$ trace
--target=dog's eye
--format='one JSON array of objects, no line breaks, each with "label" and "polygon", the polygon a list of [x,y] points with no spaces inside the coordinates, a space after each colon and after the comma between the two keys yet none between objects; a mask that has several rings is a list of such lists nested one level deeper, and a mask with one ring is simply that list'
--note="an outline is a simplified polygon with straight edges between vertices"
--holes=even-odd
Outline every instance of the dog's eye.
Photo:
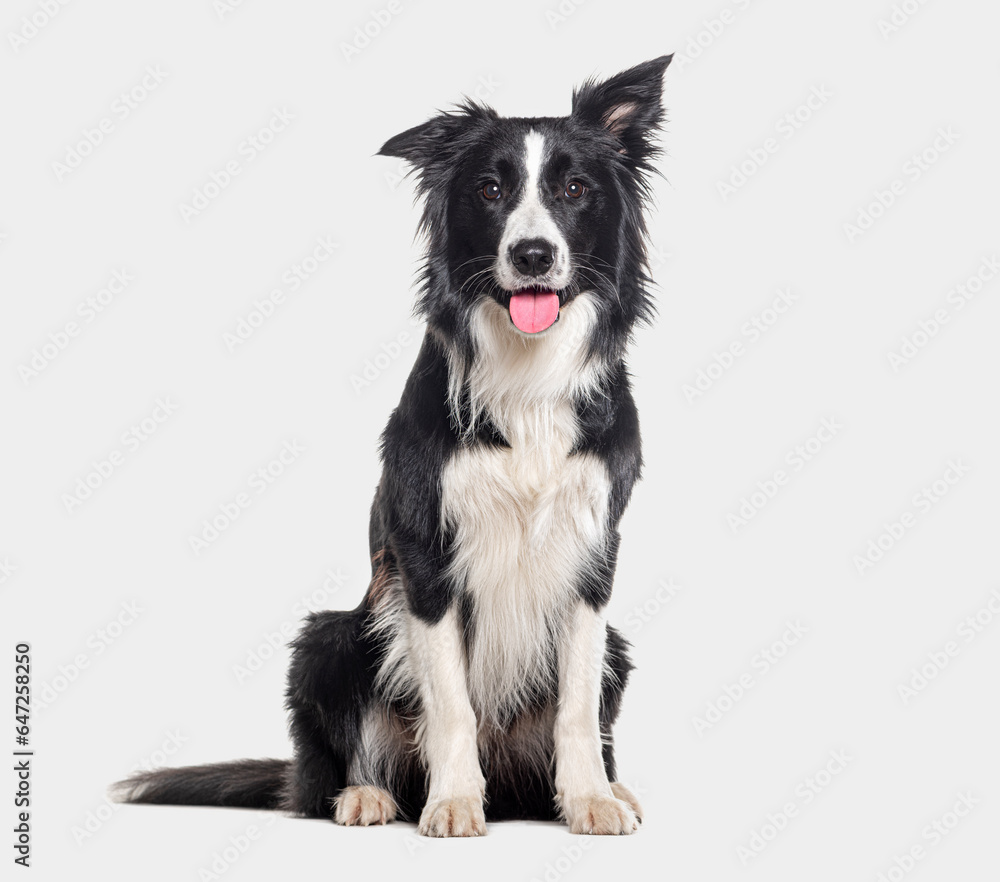
[{"label": "dog's eye", "polygon": [[584,184],[576,180],[572,180],[566,185],[565,192],[566,196],[573,199],[577,199],[584,195],[586,188]]},{"label": "dog's eye", "polygon": [[495,200],[500,198],[501,194],[501,188],[499,184],[493,180],[484,185],[481,192],[484,198],[488,200]]}]

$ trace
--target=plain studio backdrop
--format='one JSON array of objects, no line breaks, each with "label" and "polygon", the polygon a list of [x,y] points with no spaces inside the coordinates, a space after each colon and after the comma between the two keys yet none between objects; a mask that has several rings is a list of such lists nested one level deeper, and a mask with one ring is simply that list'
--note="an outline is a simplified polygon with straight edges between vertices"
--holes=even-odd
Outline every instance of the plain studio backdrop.
[{"label": "plain studio backdrop", "polygon": [[[0,254],[3,447],[0,594],[8,712],[0,727],[4,751],[15,750],[14,645],[31,644],[30,823],[34,879],[375,878],[821,880],[993,879],[1000,798],[998,499],[998,80],[996,3],[728,0],[681,4],[598,0],[492,5],[424,0],[339,4],[193,0],[175,4],[15,2],[1,14]],[[495,823],[482,841],[426,841],[408,824],[363,830],[240,810],[108,806],[104,788],[136,767],[290,754],[282,702],[289,639],[308,609],[354,607],[367,587],[367,511],[378,476],[376,441],[414,359],[422,329],[411,321],[418,212],[398,161],[373,155],[387,138],[469,94],[510,115],[565,115],[575,84],[674,51],[665,87],[669,119],[650,229],[659,318],[639,333],[630,359],[644,432],[645,472],[622,526],[624,539],[609,618],[633,641],[636,667],[617,732],[620,777],[641,795],[646,819],[638,835],[613,840],[571,836],[562,824]],[[3,802],[4,862],[13,862],[16,776],[8,771]]]}]

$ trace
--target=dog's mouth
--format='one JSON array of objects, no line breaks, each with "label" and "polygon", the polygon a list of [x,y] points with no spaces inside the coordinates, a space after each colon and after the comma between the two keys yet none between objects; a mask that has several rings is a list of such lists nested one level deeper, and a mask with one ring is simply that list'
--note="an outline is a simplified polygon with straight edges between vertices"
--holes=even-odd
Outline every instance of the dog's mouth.
[{"label": "dog's mouth", "polygon": [[536,334],[548,329],[558,320],[560,307],[560,298],[557,292],[549,290],[522,289],[511,293],[508,307],[511,320],[516,328],[526,334]]}]

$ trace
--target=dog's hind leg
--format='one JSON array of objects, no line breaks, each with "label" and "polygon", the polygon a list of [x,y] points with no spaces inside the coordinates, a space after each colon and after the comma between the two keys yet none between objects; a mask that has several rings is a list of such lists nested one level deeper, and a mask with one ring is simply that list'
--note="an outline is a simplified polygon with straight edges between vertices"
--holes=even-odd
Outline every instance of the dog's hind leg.
[{"label": "dog's hind leg", "polygon": [[407,817],[413,814],[405,783],[412,775],[416,761],[416,750],[412,732],[402,721],[392,708],[380,703],[373,703],[366,712],[361,725],[360,737],[347,771],[347,785],[336,798],[334,819],[338,824],[363,826],[388,823],[398,816]]},{"label": "dog's hind leg", "polygon": [[295,757],[287,782],[283,808],[290,811],[312,817],[332,817],[336,798],[348,782],[348,769],[361,736],[363,714],[371,699],[373,675],[368,645],[363,633],[363,611],[356,610],[348,612],[325,612],[313,614],[294,643],[285,702],[290,713],[290,731],[295,747]]},{"label": "dog's hind leg", "polygon": [[391,794],[383,788],[364,785],[347,785],[335,799],[334,819],[336,823],[347,826],[365,826],[388,823],[396,818],[398,808]]},{"label": "dog's hind leg", "polygon": [[330,818],[336,796],[343,787],[345,763],[343,757],[335,753],[326,739],[320,714],[313,708],[295,707],[291,709],[290,730],[295,747],[295,757],[288,777],[282,808],[305,817]]}]

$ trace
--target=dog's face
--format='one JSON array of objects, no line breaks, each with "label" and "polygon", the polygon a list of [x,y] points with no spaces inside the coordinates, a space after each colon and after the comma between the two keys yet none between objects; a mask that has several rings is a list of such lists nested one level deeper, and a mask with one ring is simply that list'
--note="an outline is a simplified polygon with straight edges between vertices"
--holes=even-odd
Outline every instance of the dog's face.
[{"label": "dog's face", "polygon": [[457,315],[489,298],[509,313],[511,333],[529,337],[544,333],[581,292],[592,292],[599,305],[629,327],[645,310],[642,205],[650,159],[657,153],[650,140],[662,117],[662,78],[670,57],[643,64],[602,83],[589,82],[574,94],[572,115],[560,118],[502,118],[489,108],[468,104],[457,113],[441,115],[390,140],[379,152],[408,159],[418,169],[420,189],[427,201],[422,225],[431,236],[423,310],[446,331],[460,321]]},{"label": "dog's face", "polygon": [[598,245],[613,243],[621,212],[620,197],[605,153],[617,148],[607,133],[595,131],[571,119],[496,119],[481,126],[449,184],[450,251],[454,269],[453,279],[470,298],[489,296],[510,312],[512,327],[529,336],[546,331],[578,292],[593,285],[591,270],[607,262]]}]

